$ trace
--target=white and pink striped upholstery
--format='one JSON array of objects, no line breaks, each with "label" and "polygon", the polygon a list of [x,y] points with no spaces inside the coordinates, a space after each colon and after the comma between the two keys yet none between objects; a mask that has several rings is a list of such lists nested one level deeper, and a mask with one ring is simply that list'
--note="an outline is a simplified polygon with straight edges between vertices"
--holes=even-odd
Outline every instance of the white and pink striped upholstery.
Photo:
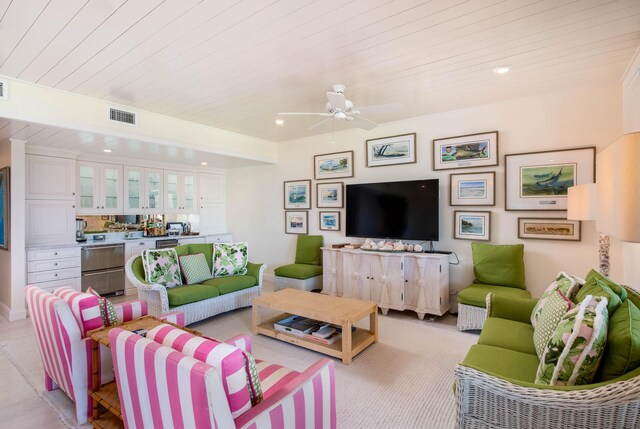
[{"label": "white and pink striped upholstery", "polygon": [[[278,428],[336,428],[335,365],[330,359],[322,359],[300,374],[264,363],[265,380],[277,373],[287,378],[275,378],[268,397],[235,419],[231,413],[221,377],[215,368],[170,348],[126,331],[115,328],[109,334],[112,347],[112,353],[121,404],[125,404],[122,411],[126,428],[196,428],[200,429],[219,428],[267,429]],[[250,348],[250,341],[246,336],[245,344]]]},{"label": "white and pink striped upholstery", "polygon": [[103,326],[100,310],[98,297],[94,295],[81,292],[69,287],[62,287],[54,290],[53,294],[65,301],[70,308],[81,330],[81,336],[84,337],[85,333]]},{"label": "white and pink striped upholstery", "polygon": [[210,339],[195,336],[185,331],[169,325],[160,325],[146,333],[147,338],[180,352],[185,355],[190,356],[215,368],[220,374],[225,392],[233,418],[236,418],[251,408],[251,401],[249,393],[244,359],[240,349],[232,345],[223,343]]},{"label": "white and pink striped upholstery", "polygon": [[283,387],[283,386],[287,384],[293,379],[300,375],[300,373],[277,364],[273,364],[262,360],[256,360],[256,364],[261,385],[264,397],[265,400]]}]

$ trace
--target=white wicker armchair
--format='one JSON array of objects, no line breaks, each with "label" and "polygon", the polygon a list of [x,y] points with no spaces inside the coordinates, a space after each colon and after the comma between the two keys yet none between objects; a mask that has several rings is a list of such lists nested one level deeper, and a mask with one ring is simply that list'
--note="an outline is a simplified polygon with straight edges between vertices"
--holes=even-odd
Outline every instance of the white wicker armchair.
[{"label": "white wicker armchair", "polygon": [[261,294],[262,288],[263,275],[266,268],[266,263],[260,266],[257,278],[258,284],[249,288],[192,303],[174,307],[169,307],[169,302],[166,287],[158,284],[151,284],[140,281],[134,273],[132,267],[134,262],[140,255],[135,255],[126,262],[125,269],[128,280],[138,289],[138,298],[147,302],[149,315],[159,315],[174,311],[179,311],[184,313],[185,325],[187,325],[212,316],[246,306],[251,306],[253,299]]}]

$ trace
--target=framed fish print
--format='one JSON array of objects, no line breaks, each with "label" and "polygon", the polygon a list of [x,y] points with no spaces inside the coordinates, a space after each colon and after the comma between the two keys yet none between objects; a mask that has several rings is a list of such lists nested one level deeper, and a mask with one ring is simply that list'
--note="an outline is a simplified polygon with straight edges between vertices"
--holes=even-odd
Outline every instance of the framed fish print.
[{"label": "framed fish print", "polygon": [[595,147],[580,148],[517,154],[510,154],[505,156],[505,187],[506,191],[505,210],[542,210],[546,211],[567,210],[567,201],[568,187],[595,182]]},{"label": "framed fish print", "polygon": [[319,180],[340,178],[353,177],[354,173],[353,157],[354,153],[353,151],[344,151],[346,152],[333,153],[314,156],[314,175],[315,180]]},{"label": "framed fish print", "polygon": [[491,206],[495,205],[495,172],[483,172],[479,173],[450,174],[450,206]]},{"label": "framed fish print", "polygon": [[319,229],[325,231],[340,231],[340,211],[319,211],[319,225],[320,225]]},{"label": "framed fish print", "polygon": [[485,211],[454,211],[454,239],[464,239],[480,241],[490,241],[490,224],[491,212]]},{"label": "framed fish print", "polygon": [[412,163],[416,163],[416,133],[366,140],[367,163],[366,167],[373,167]]},{"label": "framed fish print", "polygon": [[285,210],[290,209],[311,209],[311,180],[300,180],[296,181],[288,181],[284,182],[284,206]]},{"label": "framed fish print", "polygon": [[308,234],[308,211],[285,211],[285,233],[290,234]]},{"label": "framed fish print", "polygon": [[433,140],[433,170],[441,170],[490,166],[497,166],[499,162],[498,153],[498,131],[492,131],[483,133],[436,139]]},{"label": "framed fish print", "polygon": [[344,208],[344,182],[332,182],[330,183],[317,183],[317,188],[316,192],[317,198],[317,208]]}]

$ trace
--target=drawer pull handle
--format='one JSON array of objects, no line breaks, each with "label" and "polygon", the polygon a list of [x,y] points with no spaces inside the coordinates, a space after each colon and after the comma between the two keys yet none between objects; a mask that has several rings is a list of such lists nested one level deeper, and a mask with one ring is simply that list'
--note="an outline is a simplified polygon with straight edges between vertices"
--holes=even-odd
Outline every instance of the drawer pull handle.
[{"label": "drawer pull handle", "polygon": [[54,256],[57,256],[58,254],[58,252],[54,252]]},{"label": "drawer pull handle", "polygon": [[58,263],[54,263],[54,266],[58,266]]},{"label": "drawer pull handle", "polygon": [[57,277],[58,275],[58,273],[56,273],[55,272],[54,277]]}]

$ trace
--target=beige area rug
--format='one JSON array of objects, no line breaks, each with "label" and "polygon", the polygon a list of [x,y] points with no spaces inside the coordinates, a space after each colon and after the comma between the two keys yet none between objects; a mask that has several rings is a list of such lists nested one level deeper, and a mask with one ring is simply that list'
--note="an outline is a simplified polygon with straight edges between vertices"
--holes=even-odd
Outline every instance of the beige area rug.
[{"label": "beige area rug", "polygon": [[[455,405],[452,390],[454,366],[464,358],[470,346],[477,341],[477,335],[457,332],[454,317],[446,316],[434,322],[420,321],[414,313],[408,311],[379,317],[380,341],[355,357],[351,365],[344,365],[336,359],[337,412],[338,428],[452,428],[455,422]],[[24,333],[12,332],[10,336],[3,335],[0,341],[0,350],[17,369],[34,389],[39,397],[53,407],[66,427],[90,427],[75,425],[72,402],[60,391],[47,392],[43,390],[42,367],[36,345],[30,331],[31,323],[16,327]],[[252,337],[253,353],[256,357],[302,371],[324,355],[263,336]],[[217,339],[224,340],[238,334],[251,332],[251,309],[240,309],[189,326]],[[358,327],[368,327],[368,320]]]}]

